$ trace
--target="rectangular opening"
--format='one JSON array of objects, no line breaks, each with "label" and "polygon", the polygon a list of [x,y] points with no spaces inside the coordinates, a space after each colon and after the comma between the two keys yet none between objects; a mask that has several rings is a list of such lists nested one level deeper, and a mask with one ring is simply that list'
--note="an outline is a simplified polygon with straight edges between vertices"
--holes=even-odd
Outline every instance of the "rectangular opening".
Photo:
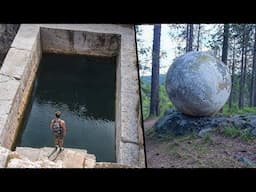
[{"label": "rectangular opening", "polygon": [[43,55],[39,68],[38,75],[35,81],[32,95],[17,141],[16,146],[35,147],[37,148],[49,146],[50,147],[54,146],[53,137],[49,125],[51,119],[55,118],[55,111],[62,111],[61,118],[66,121],[67,130],[67,134],[64,141],[64,147],[86,149],[88,153],[95,154],[97,161],[114,162],[116,161],[115,143],[116,139],[115,120],[116,74],[116,57],[104,57],[58,54],[48,53]]}]

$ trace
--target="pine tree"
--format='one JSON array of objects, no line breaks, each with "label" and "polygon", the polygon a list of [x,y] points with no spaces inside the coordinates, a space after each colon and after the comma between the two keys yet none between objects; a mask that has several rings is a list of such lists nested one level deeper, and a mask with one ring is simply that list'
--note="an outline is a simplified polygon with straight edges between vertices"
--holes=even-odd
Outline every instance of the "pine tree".
[{"label": "pine tree", "polygon": [[193,49],[193,24],[187,24],[187,28],[186,43],[186,52],[192,51]]},{"label": "pine tree", "polygon": [[149,116],[158,116],[159,114],[159,72],[160,54],[160,47],[161,29],[161,24],[155,24],[154,27],[153,49],[152,52],[152,69],[151,86],[151,90],[150,109]]}]

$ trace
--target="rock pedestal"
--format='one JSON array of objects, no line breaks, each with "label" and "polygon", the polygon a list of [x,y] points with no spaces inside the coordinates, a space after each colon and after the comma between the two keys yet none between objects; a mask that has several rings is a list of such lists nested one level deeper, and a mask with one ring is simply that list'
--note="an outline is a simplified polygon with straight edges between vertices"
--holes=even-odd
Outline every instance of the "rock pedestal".
[{"label": "rock pedestal", "polygon": [[254,136],[256,136],[256,114],[239,115],[227,116],[221,115],[217,115],[213,117],[196,117],[185,115],[182,113],[171,109],[166,111],[163,117],[162,117],[156,122],[154,126],[155,130],[158,135],[173,135],[180,136],[193,133],[197,134],[199,136],[203,136],[204,134],[217,128],[230,127],[236,127],[241,129],[246,130]]}]

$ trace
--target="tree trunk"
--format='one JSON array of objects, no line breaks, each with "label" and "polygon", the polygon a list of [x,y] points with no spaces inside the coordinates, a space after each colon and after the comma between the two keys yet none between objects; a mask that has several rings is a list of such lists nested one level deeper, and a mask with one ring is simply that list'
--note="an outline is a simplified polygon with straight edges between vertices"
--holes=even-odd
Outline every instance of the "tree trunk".
[{"label": "tree trunk", "polygon": [[151,94],[150,107],[150,111],[149,116],[158,116],[159,114],[159,71],[160,53],[160,46],[161,28],[161,24],[155,24],[154,27],[153,49],[152,52],[152,69],[151,88]]},{"label": "tree trunk", "polygon": [[189,24],[190,28],[189,26],[189,47],[188,51],[192,51],[193,49],[193,24]]},{"label": "tree trunk", "polygon": [[233,98],[234,90],[234,79],[235,63],[235,53],[236,55],[235,48],[235,38],[234,41],[233,50],[232,67],[231,82],[231,89],[229,101],[229,109],[233,108],[232,107]]},{"label": "tree trunk", "polygon": [[242,46],[242,51],[241,62],[241,66],[240,71],[241,71],[239,83],[239,104],[238,102],[239,109],[243,108],[243,86],[244,88],[243,82],[244,76],[243,78],[244,74],[244,54],[245,50],[244,52],[245,44],[244,46],[245,42],[245,25],[243,28]]},{"label": "tree trunk", "polygon": [[195,50],[199,51],[200,43],[200,32],[201,26],[199,23],[198,27],[198,31],[197,40],[197,49]]},{"label": "tree trunk", "polygon": [[[229,24],[224,24],[223,39],[222,54],[222,60],[225,65],[227,65],[228,49],[228,45],[229,29]],[[221,107],[220,112],[223,112],[223,108],[222,109]]]},{"label": "tree trunk", "polygon": [[186,34],[186,54],[189,50],[189,33],[190,29],[189,31],[190,27],[188,23],[187,25]]},{"label": "tree trunk", "polygon": [[193,47],[193,24],[187,24],[186,39],[186,52],[192,51],[193,49],[192,45]]},{"label": "tree trunk", "polygon": [[254,40],[253,53],[252,68],[252,74],[251,85],[250,100],[250,106],[253,107],[251,106],[256,106],[255,98],[256,94],[255,93],[256,89],[255,91],[256,75],[256,24],[254,27]]},{"label": "tree trunk", "polygon": [[245,93],[245,87],[247,80],[247,56],[248,52],[247,41],[245,44],[245,50],[244,59],[244,63],[243,78],[243,83],[242,98],[242,106],[243,108],[245,104],[244,101],[245,95],[244,97]]},{"label": "tree trunk", "polygon": [[256,24],[254,27],[255,31],[254,29],[254,42],[253,57],[254,72],[253,87],[254,87],[253,90],[253,97],[254,103],[253,101],[253,106],[256,107]]},{"label": "tree trunk", "polygon": [[227,66],[228,51],[228,46],[229,30],[229,24],[224,24],[223,40],[222,55],[222,60]]},{"label": "tree trunk", "polygon": [[[245,86],[247,83],[247,70],[248,54],[248,50],[249,52],[248,48],[249,38],[249,34],[250,32],[248,28],[246,26],[245,33],[245,47],[244,62],[244,68],[243,83],[243,92],[242,96],[244,97],[242,98],[243,104],[244,107],[244,100],[245,90]],[[246,98],[248,98],[247,96]],[[248,101],[247,102],[248,104]]]}]

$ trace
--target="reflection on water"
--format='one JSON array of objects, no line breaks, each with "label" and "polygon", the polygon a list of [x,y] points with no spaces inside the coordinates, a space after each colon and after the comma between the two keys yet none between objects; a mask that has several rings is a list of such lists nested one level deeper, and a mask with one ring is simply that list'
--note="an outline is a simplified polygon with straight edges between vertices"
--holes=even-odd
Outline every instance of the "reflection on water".
[{"label": "reflection on water", "polygon": [[87,57],[82,56],[46,54],[41,61],[40,66],[39,74],[34,87],[32,99],[26,116],[22,130],[17,142],[17,146],[36,147],[53,146],[53,137],[49,127],[50,120],[54,118],[55,111],[60,110],[62,114],[61,118],[65,120],[67,129],[67,135],[64,143],[65,147],[86,149],[90,153],[95,154],[97,161],[104,161],[115,162],[115,69],[115,58]]}]

